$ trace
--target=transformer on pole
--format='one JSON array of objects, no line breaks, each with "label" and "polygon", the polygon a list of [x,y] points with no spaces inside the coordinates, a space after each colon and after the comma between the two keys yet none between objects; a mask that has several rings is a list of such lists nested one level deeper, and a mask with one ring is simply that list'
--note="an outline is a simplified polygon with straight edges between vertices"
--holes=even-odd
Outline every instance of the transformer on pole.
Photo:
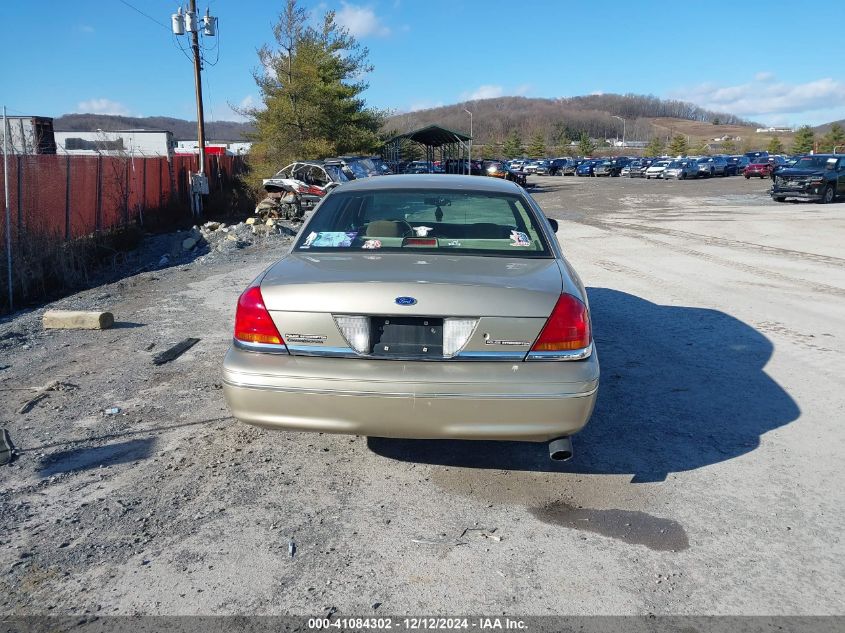
[{"label": "transformer on pole", "polygon": [[[205,173],[205,131],[201,76],[202,66],[202,58],[199,39],[200,32],[199,21],[196,5],[196,0],[191,0],[183,13],[182,6],[171,16],[172,30],[175,36],[180,36],[186,33],[190,35],[193,60],[197,108],[198,172],[192,175],[191,181],[192,199],[192,210],[196,216],[202,214],[202,195],[208,194],[208,182]],[[202,18],[202,36],[212,37],[216,35],[217,17],[210,15],[208,8]]]}]

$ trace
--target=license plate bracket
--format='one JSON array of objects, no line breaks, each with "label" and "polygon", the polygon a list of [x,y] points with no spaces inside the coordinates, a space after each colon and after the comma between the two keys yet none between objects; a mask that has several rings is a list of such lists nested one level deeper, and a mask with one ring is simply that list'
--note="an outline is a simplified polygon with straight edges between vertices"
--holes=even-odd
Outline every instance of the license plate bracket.
[{"label": "license plate bracket", "polygon": [[443,318],[413,317],[371,317],[370,321],[372,348],[371,352],[373,356],[390,357],[433,358],[443,358]]}]

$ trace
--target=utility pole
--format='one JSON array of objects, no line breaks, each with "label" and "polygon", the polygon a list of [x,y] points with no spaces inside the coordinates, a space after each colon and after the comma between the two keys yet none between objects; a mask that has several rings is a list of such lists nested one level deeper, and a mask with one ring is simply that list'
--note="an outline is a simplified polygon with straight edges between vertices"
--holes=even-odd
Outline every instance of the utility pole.
[{"label": "utility pole", "polygon": [[473,116],[472,112],[467,109],[463,109],[470,117],[470,137],[468,147],[468,169],[467,174],[471,176],[471,159],[473,135]]},{"label": "utility pole", "polygon": [[191,35],[194,69],[197,110],[197,123],[199,158],[198,173],[204,176],[205,158],[205,138],[201,72],[202,68],[199,44],[199,35],[197,26],[198,22],[196,18],[197,13],[196,6],[196,0],[190,0],[189,5],[189,14],[193,14],[193,29],[191,29]]},{"label": "utility pole", "polygon": [[9,201],[8,155],[8,144],[9,128],[7,118],[6,106],[3,106],[3,158],[4,180],[5,206],[6,242],[7,258],[7,275],[8,291],[9,311],[13,311],[13,286],[12,261],[11,238],[11,219]]},{"label": "utility pole", "polygon": [[623,122],[622,143],[622,148],[624,152],[625,146],[625,142],[626,124],[626,120],[622,117],[615,115],[611,115],[613,119],[614,118],[621,120]]},{"label": "utility pole", "polygon": [[[190,34],[194,71],[197,112],[198,158],[198,172],[192,175],[191,181],[192,201],[192,210],[195,215],[202,215],[202,195],[208,194],[208,183],[205,173],[205,133],[201,75],[202,69],[202,58],[199,39],[199,18],[196,7],[196,0],[190,0],[187,9],[183,15],[181,6],[172,17],[172,29],[175,36],[183,35],[186,31]],[[203,35],[208,36],[214,36],[216,32],[216,22],[217,18],[212,16],[206,10],[206,15],[202,18],[203,26]]]}]

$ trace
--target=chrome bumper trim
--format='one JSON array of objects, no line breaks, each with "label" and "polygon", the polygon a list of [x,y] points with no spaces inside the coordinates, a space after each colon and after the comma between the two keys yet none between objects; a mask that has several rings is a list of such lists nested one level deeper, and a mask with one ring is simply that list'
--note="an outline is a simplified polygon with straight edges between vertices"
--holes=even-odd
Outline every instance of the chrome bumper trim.
[{"label": "chrome bumper trim", "polygon": [[554,399],[587,397],[595,394],[598,388],[597,386],[585,392],[567,393],[520,394],[508,393],[430,393],[369,391],[334,389],[320,389],[276,386],[256,385],[225,379],[222,381],[226,386],[237,388],[288,393],[374,397],[412,398],[463,399],[507,399],[511,400],[532,399]]},{"label": "chrome bumper trim", "polygon": [[246,342],[233,338],[233,345],[238,348],[247,351],[264,353],[289,355],[288,347],[283,344],[270,344]]},{"label": "chrome bumper trim", "polygon": [[588,347],[578,350],[556,351],[543,351],[529,352],[527,356],[526,360],[531,361],[571,361],[582,360],[592,355],[593,351],[593,345],[592,341]]}]

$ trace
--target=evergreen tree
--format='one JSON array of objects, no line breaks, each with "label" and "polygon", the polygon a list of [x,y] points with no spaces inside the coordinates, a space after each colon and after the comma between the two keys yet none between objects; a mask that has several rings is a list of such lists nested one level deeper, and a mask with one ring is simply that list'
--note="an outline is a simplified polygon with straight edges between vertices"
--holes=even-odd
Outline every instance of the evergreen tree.
[{"label": "evergreen tree", "polygon": [[792,152],[794,154],[806,154],[813,150],[814,146],[815,136],[812,128],[808,125],[804,125],[797,130],[793,139]]},{"label": "evergreen tree", "polygon": [[687,141],[685,136],[681,134],[676,134],[671,140],[668,149],[669,156],[683,156],[687,154],[689,149]]},{"label": "evergreen tree", "polygon": [[579,137],[578,136],[577,132],[561,121],[559,121],[554,124],[552,131],[552,139],[554,146],[563,147],[569,146],[572,140]]},{"label": "evergreen tree", "polygon": [[498,151],[496,146],[492,143],[485,143],[481,148],[480,155],[481,153],[481,158],[485,160],[494,159],[498,157]]},{"label": "evergreen tree", "polygon": [[532,138],[528,149],[528,153],[531,157],[542,158],[546,156],[546,148],[544,136],[541,132],[537,132]]},{"label": "evergreen tree", "polygon": [[594,153],[596,149],[596,145],[590,138],[586,132],[581,132],[578,145],[578,150],[581,156],[590,156]]},{"label": "evergreen tree", "polygon": [[822,139],[819,145],[820,152],[831,153],[836,149],[840,149],[839,153],[842,153],[842,146],[845,146],[845,131],[840,124],[834,123],[826,135]]},{"label": "evergreen tree", "polygon": [[411,161],[423,160],[425,156],[422,146],[415,142],[406,140],[402,142],[400,153],[402,160]]},{"label": "evergreen tree", "polygon": [[723,153],[728,154],[735,154],[737,150],[736,142],[732,138],[727,138],[721,143]]},{"label": "evergreen tree", "polygon": [[712,154],[712,151],[709,145],[706,141],[702,141],[697,147],[687,149],[687,154],[691,153],[695,155],[707,156]]},{"label": "evergreen tree", "polygon": [[504,143],[502,148],[502,152],[506,158],[514,158],[522,156],[524,152],[523,145],[520,135],[516,130],[513,130]]},{"label": "evergreen tree", "polygon": [[664,148],[664,143],[662,139],[658,137],[653,137],[644,150],[644,155],[648,157],[656,157],[662,155]]},{"label": "evergreen tree", "polygon": [[242,112],[250,117],[254,128],[251,160],[254,174],[259,178],[296,159],[316,159],[338,154],[371,153],[381,145],[379,131],[385,117],[383,112],[367,107],[362,95],[369,85],[361,78],[373,69],[368,61],[369,51],[360,46],[347,30],[336,23],[334,11],[326,12],[319,27],[311,26],[308,12],[295,0],[288,0],[273,30],[275,46],[264,45],[258,52],[260,69],[253,74],[261,94],[263,107],[247,108]]},{"label": "evergreen tree", "polygon": [[767,150],[770,154],[782,154],[784,151],[784,147],[781,141],[778,136],[773,136],[770,141],[768,145]]}]

